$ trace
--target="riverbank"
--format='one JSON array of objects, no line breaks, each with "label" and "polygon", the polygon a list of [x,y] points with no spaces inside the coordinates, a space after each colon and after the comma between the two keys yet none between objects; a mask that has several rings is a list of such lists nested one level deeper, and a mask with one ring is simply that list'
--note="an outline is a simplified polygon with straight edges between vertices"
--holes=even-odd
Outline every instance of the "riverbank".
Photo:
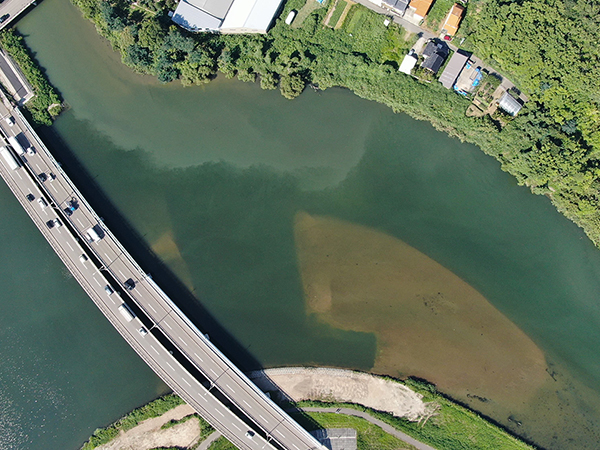
[{"label": "riverbank", "polygon": [[[529,186],[534,193],[548,196],[559,211],[584,229],[596,246],[600,245],[600,214],[597,187],[591,180],[597,178],[594,148],[598,124],[593,112],[582,112],[579,129],[577,113],[568,113],[569,121],[556,112],[550,97],[552,89],[545,89],[544,93],[526,92],[531,100],[516,119],[503,126],[488,117],[478,118],[465,116],[471,101],[435,83],[422,83],[397,71],[400,59],[413,44],[396,25],[385,26],[379,15],[359,5],[354,6],[342,26],[335,30],[323,25],[327,7],[316,8],[299,27],[290,28],[280,18],[266,36],[191,34],[171,24],[168,12],[173,6],[169,1],[152,3],[152,11],[141,12],[136,6],[113,6],[105,2],[72,0],[95,25],[99,33],[110,41],[113,48],[121,54],[122,61],[137,72],[152,74],[165,83],[178,79],[185,85],[208,83],[219,70],[227,77],[249,82],[259,81],[263,89],[279,89],[286,98],[296,98],[308,84],[323,89],[336,86],[348,88],[360,97],[385,104],[397,112],[403,112],[417,119],[430,121],[436,128],[461,139],[475,144],[502,164],[502,169],[516,177],[519,183]],[[279,17],[285,17],[292,10],[300,10],[307,0],[289,0]],[[529,79],[526,75],[504,70],[511,79]],[[473,36],[478,36],[476,25],[467,19],[465,29],[470,28]],[[489,16],[480,20],[492,20]]]},{"label": "riverbank", "polygon": [[[290,412],[297,421],[309,431],[321,427],[355,427],[359,434],[359,449],[388,448],[390,437],[407,441],[406,449],[424,444],[439,450],[453,450],[459,448],[479,449],[530,450],[534,448],[478,415],[441,394],[431,384],[411,379],[402,382],[388,378],[354,371],[326,368],[297,368],[271,369],[249,373],[250,378],[275,401]],[[137,450],[144,450],[174,442],[171,435],[163,431],[169,425],[178,427],[179,443],[167,445],[195,449],[214,431],[175,395],[168,395],[132,412],[109,427],[98,430],[81,449],[115,450],[134,443]],[[234,448],[220,437],[209,449]],[[348,417],[343,418],[338,415],[343,410]],[[180,425],[190,421],[185,429]],[[413,439],[403,439],[404,434]],[[389,448],[396,448],[391,441]]]},{"label": "riverbank", "polygon": [[34,97],[27,102],[24,106],[28,118],[34,127],[42,125],[51,125],[54,118],[59,115],[62,110],[62,99],[56,90],[49,82],[47,78],[40,68],[26,45],[22,36],[16,33],[13,29],[0,31],[0,45],[10,56],[16,63],[33,89]]}]

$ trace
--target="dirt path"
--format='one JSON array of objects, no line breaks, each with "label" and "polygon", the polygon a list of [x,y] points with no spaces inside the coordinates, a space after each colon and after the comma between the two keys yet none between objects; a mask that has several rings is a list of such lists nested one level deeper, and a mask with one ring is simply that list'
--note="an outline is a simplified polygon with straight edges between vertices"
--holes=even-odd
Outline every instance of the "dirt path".
[{"label": "dirt path", "polygon": [[166,429],[160,430],[162,425],[172,420],[178,420],[195,413],[195,412],[189,405],[185,404],[177,407],[156,418],[146,420],[130,430],[123,432],[117,437],[108,443],[96,448],[99,450],[147,450],[158,447],[177,447],[186,448],[196,443],[200,435],[200,428],[198,420],[193,419]]}]

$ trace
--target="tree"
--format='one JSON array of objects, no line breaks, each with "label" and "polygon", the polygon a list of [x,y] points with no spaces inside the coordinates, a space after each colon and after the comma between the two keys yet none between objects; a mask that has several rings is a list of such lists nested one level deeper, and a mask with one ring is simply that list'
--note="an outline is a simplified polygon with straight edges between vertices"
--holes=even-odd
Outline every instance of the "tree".
[{"label": "tree", "polygon": [[305,87],[305,83],[300,74],[293,73],[281,76],[280,89],[283,96],[288,99],[292,99],[296,97],[301,94]]}]

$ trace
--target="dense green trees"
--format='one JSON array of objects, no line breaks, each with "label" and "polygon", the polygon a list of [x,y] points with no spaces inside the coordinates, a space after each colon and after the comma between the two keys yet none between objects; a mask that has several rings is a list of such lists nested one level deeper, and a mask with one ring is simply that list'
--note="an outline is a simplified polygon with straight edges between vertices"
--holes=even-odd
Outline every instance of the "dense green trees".
[{"label": "dense green trees", "polygon": [[[341,30],[322,26],[326,8],[316,9],[299,27],[291,28],[279,18],[269,34],[247,36],[207,34],[193,35],[172,24],[166,12],[175,6],[162,0],[141,9],[123,1],[73,0],[121,54],[124,62],[139,71],[154,74],[164,83],[179,78],[185,85],[203,83],[215,76],[217,69],[228,77],[238,76],[241,81],[260,80],[261,88],[272,89],[278,86],[287,98],[296,97],[309,82],[322,89],[334,86],[347,87],[362,97],[380,102],[419,119],[427,120],[450,134],[474,143],[499,160],[504,168],[536,193],[548,195],[560,211],[579,224],[596,244],[600,246],[600,44],[600,2],[596,0],[472,0],[462,30],[466,45],[513,80],[531,98],[522,112],[502,128],[489,117],[477,118],[465,117],[468,101],[435,83],[425,84],[398,72],[398,63],[412,44],[396,26],[384,27],[383,18],[359,5],[352,8]],[[305,0],[288,0],[280,17],[304,5]]]},{"label": "dense green trees", "polygon": [[34,60],[24,42],[22,36],[11,30],[5,30],[0,33],[0,45],[13,59],[19,66],[34,90],[35,97],[27,102],[26,109],[35,125],[50,125],[52,122],[52,117],[58,115],[62,109],[62,101],[55,89],[51,86],[46,77]]}]

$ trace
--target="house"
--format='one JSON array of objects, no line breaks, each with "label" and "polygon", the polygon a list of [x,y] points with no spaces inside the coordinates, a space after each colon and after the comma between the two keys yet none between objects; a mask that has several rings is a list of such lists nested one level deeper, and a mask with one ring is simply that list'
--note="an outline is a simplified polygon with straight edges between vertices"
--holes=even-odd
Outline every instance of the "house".
[{"label": "house", "polygon": [[444,33],[449,36],[453,37],[457,31],[464,14],[465,9],[462,5],[454,4],[445,20],[444,24],[442,28]]},{"label": "house", "polygon": [[499,108],[500,108],[512,116],[516,116],[519,112],[523,106],[520,101],[516,99],[507,91],[501,98],[498,104]]},{"label": "house", "polygon": [[403,15],[408,7],[410,0],[382,0],[381,2],[381,6],[387,7],[393,10],[394,10],[400,14]]},{"label": "house", "polygon": [[409,6],[409,7],[413,12],[413,16],[415,19],[420,21],[423,20],[429,11],[434,0],[411,0]]},{"label": "house", "polygon": [[443,86],[447,89],[451,89],[454,85],[460,74],[467,63],[469,56],[458,50],[452,56],[449,62],[440,76],[439,80]]},{"label": "house", "polygon": [[429,70],[436,75],[448,56],[450,51],[446,43],[438,39],[432,39],[427,45],[424,50],[422,55],[424,59],[420,66],[421,67]]},{"label": "house", "polygon": [[193,32],[249,33],[266,33],[283,0],[181,0],[172,16],[172,21],[184,28]]},{"label": "house", "polygon": [[410,75],[412,70],[415,66],[418,60],[418,58],[416,54],[411,49],[411,52],[405,56],[399,68],[399,71],[404,73]]}]

